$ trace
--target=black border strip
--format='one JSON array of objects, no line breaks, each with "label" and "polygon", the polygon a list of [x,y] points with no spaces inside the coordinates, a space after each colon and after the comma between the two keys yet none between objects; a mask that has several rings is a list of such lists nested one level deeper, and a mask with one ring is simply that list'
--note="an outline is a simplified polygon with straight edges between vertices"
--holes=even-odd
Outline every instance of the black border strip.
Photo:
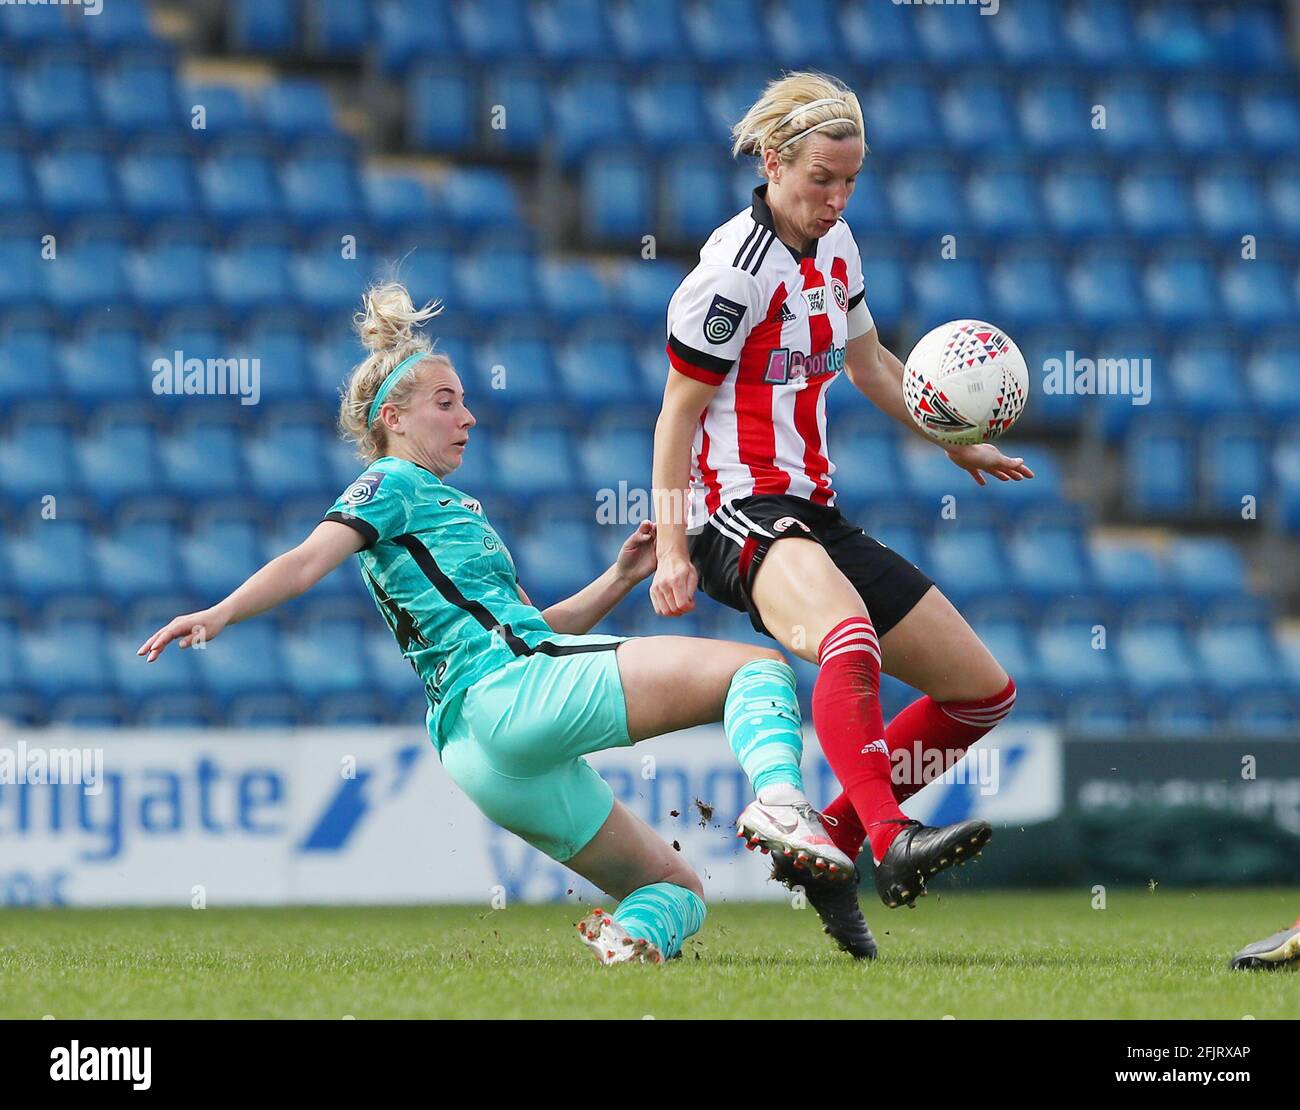
[{"label": "black border strip", "polygon": [[359,532],[366,541],[366,548],[373,546],[379,539],[379,533],[370,523],[356,516],[336,511],[330,511],[321,520],[337,522],[348,526]]},{"label": "black border strip", "polygon": [[726,359],[691,348],[683,343],[674,335],[669,335],[668,345],[679,358],[697,368],[724,378],[730,373],[735,361]]}]

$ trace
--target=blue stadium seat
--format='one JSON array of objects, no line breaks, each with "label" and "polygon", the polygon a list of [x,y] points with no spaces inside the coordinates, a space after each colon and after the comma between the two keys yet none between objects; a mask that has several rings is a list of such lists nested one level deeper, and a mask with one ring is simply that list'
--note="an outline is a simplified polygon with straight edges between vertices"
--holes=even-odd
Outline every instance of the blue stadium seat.
[{"label": "blue stadium seat", "polygon": [[1134,62],[1137,51],[1136,32],[1131,19],[1131,6],[1124,0],[1099,0],[1086,5],[1071,5],[1065,23],[1066,34],[1077,64],[1096,69],[1125,68]]},{"label": "blue stadium seat", "polygon": [[648,234],[654,223],[653,176],[649,162],[633,151],[604,150],[586,160],[581,170],[582,216],[584,235],[598,240],[631,239]]},{"label": "blue stadium seat", "polygon": [[1131,256],[1122,250],[1096,249],[1080,255],[1067,274],[1067,287],[1077,319],[1093,327],[1105,327],[1135,322],[1143,317],[1143,304],[1137,270]]},{"label": "blue stadium seat", "polygon": [[1084,163],[1067,163],[1048,172],[1043,182],[1043,198],[1049,226],[1060,236],[1071,239],[1088,240],[1114,234],[1119,231],[1119,212],[1112,175],[1092,162]]},{"label": "blue stadium seat", "polygon": [[1300,393],[1294,387],[1294,383],[1300,380],[1300,338],[1287,329],[1265,335],[1255,346],[1247,366],[1247,377],[1253,410],[1261,417],[1271,422],[1279,423],[1300,417]]},{"label": "blue stadium seat", "polygon": [[350,157],[308,154],[282,162],[280,177],[288,215],[301,227],[312,228],[334,223],[354,227],[362,209],[362,199],[353,161]]},{"label": "blue stadium seat", "polygon": [[[490,63],[502,60],[533,58],[538,52],[539,44],[535,44],[531,35],[524,0],[498,0],[489,6],[478,4],[462,5],[452,8],[464,48],[474,58]],[[584,35],[583,28],[577,28],[575,34]]]},{"label": "blue stadium seat", "polygon": [[[175,547],[177,537],[175,529],[169,522],[144,520],[120,527],[112,534],[95,539],[91,546],[95,577],[105,595],[117,604],[131,604],[154,594],[182,592],[182,582]],[[144,640],[142,634],[136,641],[136,646]]]},{"label": "blue stadium seat", "polygon": [[1202,19],[1202,10],[1192,3],[1175,3],[1143,7],[1137,22],[1138,39],[1144,60],[1149,66],[1177,70],[1201,67],[1213,63],[1215,51]]},{"label": "blue stadium seat", "polygon": [[190,129],[212,143],[256,144],[260,148],[262,136],[262,126],[246,91],[239,86],[227,84],[201,84],[187,83],[178,90],[178,98],[186,110],[187,124]]},{"label": "blue stadium seat", "polygon": [[1184,432],[1158,429],[1137,428],[1129,437],[1126,445],[1124,469],[1129,502],[1134,511],[1158,514],[1176,514],[1190,511],[1194,504],[1196,495],[1196,452],[1192,441]]},{"label": "blue stadium seat", "polygon": [[532,256],[529,252],[514,249],[489,247],[459,259],[455,268],[456,290],[464,309],[490,319],[509,313],[524,313],[537,310],[538,304]]},{"label": "blue stadium seat", "polygon": [[772,47],[774,58],[784,67],[794,69],[810,67],[838,71],[845,58],[841,31],[837,19],[837,6],[830,0],[779,0],[766,11],[767,37]]},{"label": "blue stadium seat", "polygon": [[557,364],[566,394],[575,406],[601,407],[636,404],[648,399],[643,392],[633,349],[626,340],[613,336],[580,333],[562,349]]},{"label": "blue stadium seat", "polygon": [[1094,539],[1090,545],[1090,556],[1099,586],[1112,598],[1125,603],[1136,600],[1166,595],[1169,588],[1169,576],[1164,566],[1149,547],[1139,543],[1122,541]]},{"label": "blue stadium seat", "polygon": [[144,64],[136,57],[119,62],[104,73],[98,80],[98,94],[105,124],[121,136],[132,136],[147,133],[157,134],[175,131],[185,121],[176,102],[175,76],[171,65],[166,63]]},{"label": "blue stadium seat", "polygon": [[[1081,353],[1083,345],[1082,337],[1072,329],[1065,327],[1046,327],[1017,334],[1016,339],[1028,366],[1042,373],[1042,380],[1032,382],[1031,400],[1022,419],[1027,427],[1068,427],[1083,419],[1085,411],[1094,404],[1094,398],[1086,398],[1077,392],[1066,392],[1065,370],[1072,352]],[[999,320],[1003,319],[1003,306],[1011,307],[1004,299],[1004,294],[1015,290],[1015,283],[1002,284],[995,271],[992,288]],[[1048,364],[1054,360],[1059,364],[1059,370],[1054,364],[1050,369],[1055,370],[1060,380],[1048,379]],[[1018,279],[1025,279],[1028,275],[1022,270]],[[1027,253],[1027,261],[1032,261],[1032,254]]]},{"label": "blue stadium seat", "polygon": [[1292,426],[1291,430],[1279,437],[1274,460],[1275,471],[1284,517],[1285,526],[1293,532],[1300,532],[1300,426]]},{"label": "blue stadium seat", "polygon": [[24,632],[19,642],[20,663],[23,685],[46,700],[69,695],[109,694],[112,684],[105,645],[108,636],[102,622],[90,619],[52,621],[46,626]]},{"label": "blue stadium seat", "polygon": [[334,119],[331,101],[324,87],[317,81],[281,78],[268,86],[262,97],[261,114],[267,127],[281,142],[291,144],[305,140],[317,142],[340,135]]},{"label": "blue stadium seat", "polygon": [[1246,329],[1291,323],[1296,320],[1298,308],[1290,273],[1276,261],[1265,259],[1245,260],[1230,254],[1220,273],[1222,296],[1228,314],[1236,324]]},{"label": "blue stadium seat", "polygon": [[1030,596],[1045,599],[1080,593],[1088,588],[1091,578],[1084,541],[1079,529],[1063,525],[1032,525],[1018,530],[1009,540],[1008,549],[1014,571]]},{"label": "blue stadium seat", "polygon": [[1210,332],[1185,334],[1169,360],[1167,377],[1174,388],[1174,402],[1187,414],[1217,423],[1220,417],[1243,412],[1250,406],[1242,378],[1241,367],[1244,360],[1242,351],[1216,331]]},{"label": "blue stadium seat", "polygon": [[546,0],[531,8],[531,24],[538,56],[553,64],[587,60],[603,60],[610,56],[613,43],[611,33],[604,17],[605,5],[596,0]]},{"label": "blue stadium seat", "polygon": [[8,579],[21,586],[22,596],[28,605],[37,606],[55,597],[71,601],[90,601],[101,589],[90,557],[91,533],[84,521],[55,519],[38,521],[22,532],[12,532],[7,540]]},{"label": "blue stadium seat", "polygon": [[925,159],[904,165],[890,175],[888,189],[891,208],[898,228],[916,239],[926,239],[950,233],[968,223],[960,182],[955,172],[946,163]]},{"label": "blue stadium seat", "polygon": [[[1050,251],[1031,246],[1024,249],[1004,252],[989,274],[989,286],[994,319],[1007,328],[1033,327],[1059,323],[1069,318],[1070,308],[1061,279],[1061,265],[1059,259]],[[1040,362],[1029,364],[1041,366]]]},{"label": "blue stadium seat", "polygon": [[1214,622],[1202,626],[1196,636],[1196,643],[1205,672],[1213,689],[1229,695],[1252,690],[1263,692],[1276,689],[1283,666],[1270,631],[1257,625]]},{"label": "blue stadium seat", "polygon": [[681,60],[683,54],[689,54],[679,0],[624,0],[620,4],[611,5],[608,15],[610,26],[619,57],[624,61],[641,64]]},{"label": "blue stadium seat", "polygon": [[1187,155],[1198,157],[1223,153],[1239,149],[1242,126],[1236,115],[1232,101],[1223,86],[1198,79],[1171,90],[1168,99],[1168,114],[1171,132],[1179,148]]},{"label": "blue stadium seat", "polygon": [[1041,69],[1064,60],[1067,51],[1061,20],[1061,6],[1054,0],[1020,0],[1015,4],[1000,8],[996,19],[990,19],[990,33],[1003,59],[1011,64],[1024,67],[1030,70]]},{"label": "blue stadium seat", "polygon": [[242,623],[222,631],[221,638],[194,652],[196,667],[202,687],[224,704],[228,704],[235,698],[253,694],[273,693],[283,690],[286,683],[284,665],[280,649],[280,639],[275,622],[265,618]]},{"label": "blue stadium seat", "polygon": [[917,57],[919,50],[914,12],[896,5],[868,5],[850,4],[840,11],[843,46],[855,64],[869,67],[895,63],[900,58]]},{"label": "blue stadium seat", "polygon": [[1015,152],[1021,145],[1018,121],[1006,83],[981,71],[958,79],[949,84],[940,101],[941,116],[948,143],[954,149],[981,156],[994,150],[1000,155]]},{"label": "blue stadium seat", "polygon": [[555,258],[542,258],[536,268],[536,277],[541,300],[548,318],[566,328],[587,317],[599,320],[608,320],[615,308],[613,291],[595,266],[588,262]]},{"label": "blue stadium seat", "polygon": [[198,596],[215,600],[227,595],[262,565],[259,557],[259,526],[251,520],[222,516],[200,521],[191,534],[180,539],[178,551],[182,566],[182,575],[188,589]]},{"label": "blue stadium seat", "polygon": [[296,327],[271,322],[249,329],[234,356],[257,361],[259,405],[300,402],[311,393],[312,388],[307,335]]},{"label": "blue stadium seat", "polygon": [[[453,287],[455,256],[451,249],[434,244],[421,244],[411,247],[408,240],[397,270],[399,279],[406,285],[414,301],[419,305],[435,299],[445,300]],[[444,317],[440,317],[430,326],[436,333],[442,326]],[[399,256],[396,246],[391,255]]]},{"label": "blue stadium seat", "polygon": [[174,495],[201,501],[207,499],[236,496],[246,488],[241,449],[242,435],[235,423],[218,420],[195,420],[163,439],[158,447],[163,483]]},{"label": "blue stadium seat", "polygon": [[941,145],[943,134],[933,93],[933,83],[927,79],[911,75],[890,75],[872,84],[869,92],[861,100],[868,133],[867,140],[873,151],[887,158],[915,150],[929,150]]},{"label": "blue stadium seat", "polygon": [[46,296],[57,307],[68,313],[127,306],[132,298],[125,277],[126,248],[119,240],[108,238],[88,238],[78,242],[60,243],[57,261],[43,265]]},{"label": "blue stadium seat", "polygon": [[550,494],[565,494],[575,489],[578,469],[572,457],[569,432],[557,427],[536,425],[525,420],[512,422],[493,442],[493,456],[497,472],[497,480],[504,492],[523,497]]},{"label": "blue stadium seat", "polygon": [[518,565],[519,581],[532,600],[542,607],[571,595],[590,583],[601,571],[591,540],[591,515],[560,514],[542,509],[535,514],[522,534],[510,547]]},{"label": "blue stadium seat", "polygon": [[1045,229],[1045,219],[1036,176],[1022,164],[994,162],[987,165],[979,165],[973,170],[967,183],[966,198],[975,228],[981,233],[996,239],[1022,238],[1040,235]]},{"label": "blue stadium seat", "polygon": [[286,499],[328,494],[331,487],[321,450],[322,431],[317,425],[302,423],[285,423],[262,427],[256,436],[246,437],[242,445],[246,471],[250,478],[250,487],[267,501],[282,501]]},{"label": "blue stadium seat", "polygon": [[164,220],[190,218],[198,213],[197,186],[189,157],[179,152],[155,152],[145,150],[124,155],[117,163],[117,176],[120,186],[123,208],[139,222],[148,225]]},{"label": "blue stadium seat", "polygon": [[901,486],[903,477],[894,433],[852,416],[843,416],[832,420],[827,437],[833,448],[831,455],[837,467],[832,477],[832,484],[840,498],[855,502],[893,496]]},{"label": "blue stadium seat", "polygon": [[1188,636],[1176,624],[1154,624],[1149,626],[1125,627],[1118,639],[1117,648],[1128,686],[1135,696],[1144,697],[1159,691],[1203,688],[1207,677],[1192,649]]},{"label": "blue stadium seat", "polygon": [[717,0],[708,4],[692,5],[685,12],[687,39],[697,58],[707,65],[742,63],[771,56],[771,48],[767,40],[763,23],[748,0]]},{"label": "blue stadium seat", "polygon": [[128,53],[133,57],[147,56],[156,45],[161,55],[166,49],[153,32],[145,0],[117,0],[112,5],[104,4],[94,19],[85,21],[85,29],[87,40],[104,53]]},{"label": "blue stadium seat", "polygon": [[199,178],[207,211],[213,219],[229,227],[251,220],[273,221],[282,214],[282,202],[275,172],[269,158],[253,153],[212,154],[200,167]]},{"label": "blue stadium seat", "polygon": [[223,252],[211,255],[211,272],[213,288],[219,302],[236,318],[261,310],[272,309],[292,299],[293,289],[290,271],[290,253],[286,247],[268,242],[251,241],[234,245]]},{"label": "blue stadium seat", "polygon": [[1140,717],[1139,710],[1133,701],[1114,690],[1101,693],[1085,693],[1069,696],[1065,714],[1066,727],[1071,734],[1093,738],[1105,738],[1126,739],[1132,735]]},{"label": "blue stadium seat", "polygon": [[989,525],[975,525],[946,521],[936,526],[928,547],[927,571],[937,582],[941,582],[944,593],[959,607],[977,598],[1002,596],[1007,588],[1005,568],[1007,561],[1000,535],[996,527]]},{"label": "blue stadium seat", "polygon": [[1038,681],[1039,668],[1037,654],[1031,647],[1031,633],[1027,624],[1018,618],[991,614],[979,619],[971,619],[972,627],[997,661],[1016,682],[1017,686],[1030,685]]},{"label": "blue stadium seat", "polygon": [[31,303],[33,290],[39,288],[51,263],[41,258],[41,245],[38,238],[28,234],[0,235],[0,309],[27,308]]},{"label": "blue stadium seat", "polygon": [[866,300],[875,322],[882,327],[895,327],[911,307],[911,298],[906,269],[896,252],[876,253],[867,248],[861,255]]},{"label": "blue stadium seat", "polygon": [[1293,241],[1300,241],[1300,162],[1291,161],[1277,165],[1270,176],[1268,186],[1268,199],[1271,213],[1281,234]]},{"label": "blue stadium seat", "polygon": [[484,168],[459,167],[445,177],[441,185],[440,197],[447,218],[461,231],[471,233],[490,228],[518,228],[523,226],[517,194],[509,177],[501,171]]},{"label": "blue stadium seat", "polygon": [[1020,129],[1026,145],[1041,153],[1077,155],[1095,150],[1099,146],[1098,133],[1092,126],[1092,108],[1094,101],[1083,85],[1074,78],[1051,74],[1032,79],[1023,86],[1018,102]]},{"label": "blue stadium seat", "polygon": [[137,654],[137,649],[152,629],[145,632],[133,629],[111,635],[104,646],[113,686],[131,706],[139,706],[145,699],[168,695],[192,694],[198,684],[198,669],[195,659],[201,652],[190,649],[181,650],[176,643],[171,643],[165,651],[151,662],[147,662]]},{"label": "blue stadium seat", "polygon": [[1273,486],[1270,459],[1273,438],[1248,423],[1229,422],[1221,425],[1217,420],[1202,435],[1200,449],[1203,503],[1211,512],[1240,518],[1246,497],[1253,497],[1257,505],[1269,501]]},{"label": "blue stadium seat", "polygon": [[1238,734],[1248,737],[1274,737],[1292,739],[1300,733],[1300,711],[1294,694],[1283,690],[1275,690],[1265,694],[1254,693],[1234,699],[1228,709],[1228,727]]},{"label": "blue stadium seat", "polygon": [[[48,137],[60,133],[92,133],[99,119],[98,105],[89,68],[82,62],[62,57],[56,53],[31,60],[16,77],[13,86],[16,104],[26,129],[35,135]],[[19,13],[26,18],[32,12],[29,7]]]},{"label": "blue stadium seat", "polygon": [[466,377],[465,388],[474,395],[491,397],[500,406],[530,408],[555,403],[562,390],[550,343],[546,338],[533,334],[502,331],[495,334],[478,348],[478,358]]},{"label": "blue stadium seat", "polygon": [[[30,5],[2,5],[0,9],[0,39],[22,51],[52,47],[74,49],[80,45],[86,24],[96,21],[83,19],[83,12],[69,13],[66,8],[55,5],[46,6]],[[75,18],[69,19],[68,14],[73,14]],[[95,20],[103,15],[102,10]]]},{"label": "blue stadium seat", "polygon": [[110,159],[99,151],[75,149],[48,152],[36,162],[36,174],[45,210],[57,219],[113,214],[120,208]]},{"label": "blue stadium seat", "polygon": [[694,243],[708,237],[714,229],[733,215],[736,208],[730,203],[726,168],[712,151],[689,148],[669,156],[662,170],[660,191],[662,218],[661,223],[668,237],[677,241]]},{"label": "blue stadium seat", "polygon": [[350,619],[328,619],[280,636],[280,647],[288,687],[305,702],[311,703],[331,695],[357,695],[371,690],[371,678],[363,649],[364,635],[362,622]]},{"label": "blue stadium seat", "polygon": [[970,317],[980,319],[986,318],[991,302],[985,283],[982,263],[977,258],[960,256],[952,259],[926,258],[912,269],[916,317],[921,327],[927,329],[949,320]]},{"label": "blue stadium seat", "polygon": [[640,145],[658,152],[670,152],[680,146],[698,143],[707,131],[702,86],[694,76],[677,69],[655,71],[638,83],[629,96],[629,105]]},{"label": "blue stadium seat", "polygon": [[462,44],[451,13],[449,0],[385,0],[377,6],[379,69],[390,76],[404,74],[415,59],[452,58],[461,54]]},{"label": "blue stadium seat", "polygon": [[544,72],[529,64],[502,64],[494,66],[486,76],[483,88],[484,103],[493,107],[500,105],[504,113],[499,122],[495,116],[490,118],[485,140],[492,146],[506,151],[533,154],[540,150],[550,131],[549,100]]},{"label": "blue stadium seat", "polygon": [[1300,147],[1300,104],[1289,87],[1279,84],[1263,84],[1242,89],[1239,102],[1239,114],[1245,136],[1257,153],[1268,156],[1293,153]]},{"label": "blue stadium seat", "polygon": [[468,69],[460,66],[422,61],[411,69],[406,79],[405,94],[405,139],[414,149],[456,152],[464,151],[474,146],[479,126],[476,82]]},{"label": "blue stadium seat", "polygon": [[1034,643],[1034,655],[1041,681],[1054,689],[1075,694],[1093,690],[1115,690],[1121,677],[1113,644],[1107,641],[1107,650],[1095,648],[1094,624],[1100,622],[1073,621],[1050,624],[1041,630]]},{"label": "blue stadium seat", "polygon": [[1169,147],[1169,136],[1166,128],[1163,107],[1156,87],[1146,79],[1121,76],[1101,83],[1095,93],[1095,103],[1105,108],[1105,128],[1098,128],[1098,138],[1103,149],[1116,156],[1156,153]]},{"label": "blue stadium seat", "polygon": [[[36,218],[40,205],[26,154],[17,146],[0,146],[0,208],[10,217],[20,220],[26,217]],[[0,128],[3,128],[3,77],[0,75]]]},{"label": "blue stadium seat", "polygon": [[1238,550],[1229,540],[1217,537],[1178,537],[1173,540],[1169,553],[1169,562],[1172,578],[1184,595],[1195,604],[1202,606],[1212,601],[1241,595],[1247,588],[1246,568]]},{"label": "blue stadium seat", "polygon": [[138,306],[151,316],[182,308],[207,306],[212,300],[212,289],[209,278],[210,252],[206,245],[190,242],[163,242],[146,249],[134,251],[127,258],[125,269],[132,296]]},{"label": "blue stadium seat", "polygon": [[142,422],[114,421],[103,424],[90,433],[82,432],[75,446],[75,456],[80,475],[80,486],[105,512],[110,511],[127,498],[152,496],[160,490],[159,471],[155,448],[155,434],[152,425]]},{"label": "blue stadium seat", "polygon": [[1172,328],[1211,324],[1221,319],[1223,314],[1218,295],[1218,283],[1210,258],[1202,251],[1179,248],[1165,251],[1153,258],[1146,267],[1143,276],[1143,290],[1154,319]]},{"label": "blue stadium seat", "polygon": [[304,43],[309,51],[317,56],[348,58],[359,58],[378,37],[374,7],[369,3],[357,3],[353,0],[317,0],[303,9],[304,29]]},{"label": "blue stadium seat", "polygon": [[1182,739],[1188,736],[1207,736],[1219,730],[1220,722],[1215,700],[1207,694],[1196,690],[1183,690],[1174,694],[1158,695],[1142,699],[1147,707],[1145,718],[1146,728],[1156,736]]},{"label": "blue stadium seat", "polygon": [[420,175],[395,171],[368,166],[362,169],[362,188],[367,219],[373,224],[390,231],[406,225],[416,225],[436,222],[438,216],[429,187]]},{"label": "blue stadium seat", "polygon": [[[0,411],[9,412],[14,406],[31,398],[33,369],[37,368],[44,378],[42,393],[48,396],[58,396],[60,383],[50,380],[48,368],[55,365],[56,337],[46,326],[16,324],[0,331]],[[3,251],[0,251],[0,274],[4,273]]]},{"label": "blue stadium seat", "polygon": [[643,488],[651,468],[653,441],[652,429],[640,424],[615,421],[603,421],[581,439],[577,446],[582,485],[592,490],[604,488],[617,490],[620,481],[626,481],[631,488]]},{"label": "blue stadium seat", "polygon": [[67,424],[55,419],[32,416],[15,422],[0,440],[0,490],[12,504],[31,505],[47,494],[62,496],[75,492],[75,472],[73,460],[73,435]]},{"label": "blue stadium seat", "polygon": [[64,346],[57,361],[63,391],[77,406],[88,410],[112,403],[147,404],[151,397],[152,370],[143,355],[138,334],[132,327],[109,324],[83,332]]},{"label": "blue stadium seat", "polygon": [[229,44],[235,51],[261,53],[290,53],[298,47],[298,5],[292,0],[231,0],[227,6],[227,37]]},{"label": "blue stadium seat", "polygon": [[1161,239],[1187,235],[1197,222],[1189,184],[1184,174],[1172,164],[1157,162],[1134,168],[1121,179],[1118,190],[1119,205],[1126,229],[1131,233],[1145,239]]},{"label": "blue stadium seat", "polygon": [[1229,71],[1240,72],[1243,66],[1265,73],[1288,69],[1293,64],[1288,52],[1285,31],[1277,10],[1267,6],[1241,5],[1215,12],[1216,18],[1207,22],[1207,29],[1216,48],[1219,65]]},{"label": "blue stadium seat", "polygon": [[1265,200],[1261,181],[1256,173],[1232,159],[1221,165],[1208,165],[1198,171],[1193,193],[1202,231],[1208,236],[1230,242],[1239,247],[1241,235],[1249,234],[1259,237],[1267,235],[1273,228]]},{"label": "blue stadium seat", "polygon": [[360,246],[355,259],[343,258],[337,241],[327,237],[314,247],[295,252],[290,267],[298,302],[307,311],[350,313],[359,305],[361,293],[374,274],[374,263]]},{"label": "blue stadium seat", "polygon": [[[627,106],[625,83],[602,69],[575,71],[552,95],[552,113],[555,130],[556,153],[564,166],[574,166],[590,152],[625,142],[631,128],[631,117]],[[592,109],[597,105],[601,106],[599,112]]]},{"label": "blue stadium seat", "polygon": [[642,259],[623,260],[615,270],[615,295],[624,312],[638,326],[654,330],[656,340],[666,322],[666,308],[672,296],[685,276],[686,271],[683,266],[668,258]]},{"label": "blue stadium seat", "polygon": [[976,5],[965,7],[951,6],[941,9],[923,6],[914,7],[910,13],[916,24],[921,58],[937,69],[968,65],[972,58],[990,58],[994,53],[988,34],[989,19],[982,16]]}]

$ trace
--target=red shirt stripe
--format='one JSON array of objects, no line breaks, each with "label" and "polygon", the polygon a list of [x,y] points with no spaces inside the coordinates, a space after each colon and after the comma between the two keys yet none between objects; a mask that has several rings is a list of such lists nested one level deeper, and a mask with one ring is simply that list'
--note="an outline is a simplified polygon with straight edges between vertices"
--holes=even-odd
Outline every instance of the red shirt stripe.
[{"label": "red shirt stripe", "polygon": [[749,469],[754,481],[753,494],[778,494],[786,492],[791,477],[773,463],[776,455],[772,388],[764,379],[771,350],[780,346],[783,324],[779,312],[787,296],[785,284],[780,283],[774,293],[763,321],[752,329],[742,349],[738,362],[735,391],[739,461]]}]

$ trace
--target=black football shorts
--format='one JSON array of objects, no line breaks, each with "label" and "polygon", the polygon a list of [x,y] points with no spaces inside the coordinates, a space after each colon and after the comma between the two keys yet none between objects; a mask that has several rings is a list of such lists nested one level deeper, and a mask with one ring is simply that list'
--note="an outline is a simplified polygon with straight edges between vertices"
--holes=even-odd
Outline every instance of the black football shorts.
[{"label": "black football shorts", "polygon": [[769,547],[781,538],[799,537],[818,541],[862,598],[877,635],[881,638],[909,613],[934,583],[916,566],[845,519],[838,508],[818,505],[804,498],[788,495],[756,495],[723,504],[698,533],[689,537],[689,552],[700,576],[700,586],[708,596],[732,608],[748,613],[755,630],[770,636],[750,597],[750,584]]}]

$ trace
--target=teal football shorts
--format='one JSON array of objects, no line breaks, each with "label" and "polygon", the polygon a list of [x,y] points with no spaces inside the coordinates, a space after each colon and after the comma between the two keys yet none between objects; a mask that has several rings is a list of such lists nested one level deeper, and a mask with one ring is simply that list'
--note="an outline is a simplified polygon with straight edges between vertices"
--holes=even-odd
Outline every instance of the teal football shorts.
[{"label": "teal football shorts", "polygon": [[449,776],[490,820],[519,836],[559,862],[571,858],[593,838],[613,810],[613,792],[583,757],[599,750],[631,746],[624,693],[615,656],[622,637],[556,634],[549,644],[498,669],[466,690],[457,706],[449,706],[441,722],[441,760]]}]

